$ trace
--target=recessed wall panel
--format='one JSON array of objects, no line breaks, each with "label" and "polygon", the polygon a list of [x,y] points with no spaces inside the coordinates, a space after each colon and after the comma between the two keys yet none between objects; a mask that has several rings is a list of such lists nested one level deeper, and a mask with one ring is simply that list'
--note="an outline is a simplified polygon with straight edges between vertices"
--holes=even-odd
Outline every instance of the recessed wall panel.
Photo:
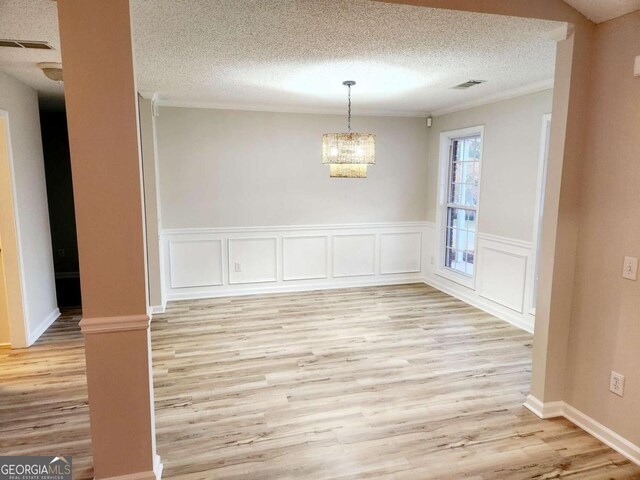
[{"label": "recessed wall panel", "polygon": [[401,233],[386,233],[381,235],[380,272],[382,274],[416,273],[421,271],[421,259],[422,237],[420,232],[405,232]]},{"label": "recessed wall panel", "polygon": [[222,285],[222,275],[222,241],[208,239],[206,240],[174,240],[169,243],[170,271],[170,282],[171,288],[183,288]]},{"label": "recessed wall panel", "polygon": [[328,236],[303,236],[299,237],[283,237],[283,280],[297,280],[318,279],[327,277],[327,260]]},{"label": "recessed wall panel", "polygon": [[229,239],[229,284],[235,284],[269,282],[273,282],[277,281],[277,238],[245,238],[237,239]]},{"label": "recessed wall panel", "polygon": [[371,234],[350,234],[348,235],[335,235],[333,238],[333,277],[339,277],[375,275],[375,235]]},{"label": "recessed wall panel", "polygon": [[525,290],[527,257],[513,253],[487,247],[483,247],[480,252],[481,256],[480,283],[480,295],[497,303],[521,313],[523,312],[523,306]]}]

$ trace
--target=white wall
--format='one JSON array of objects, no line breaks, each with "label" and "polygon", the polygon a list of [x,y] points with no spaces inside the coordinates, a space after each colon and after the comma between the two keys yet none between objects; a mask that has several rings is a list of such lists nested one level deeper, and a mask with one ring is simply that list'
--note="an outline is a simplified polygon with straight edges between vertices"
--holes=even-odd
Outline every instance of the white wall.
[{"label": "white wall", "polygon": [[[377,165],[370,167],[367,180],[329,179],[327,167],[321,164],[321,137],[324,132],[343,130],[343,116],[162,107],[157,122],[157,136],[162,224],[161,242],[164,290],[169,300],[246,293],[424,281],[530,331],[535,320],[531,308],[534,270],[533,231],[543,115],[551,111],[552,95],[551,89],[434,118],[432,129],[427,129],[423,118],[355,117],[354,129],[377,133]],[[470,289],[437,274],[436,217],[440,132],[484,124],[484,140],[475,282]]]},{"label": "white wall", "polygon": [[[57,317],[59,313],[57,308],[45,181],[37,95],[36,91],[0,71],[0,110],[7,111],[13,162],[12,171],[14,207],[17,215],[16,224],[18,246],[21,263],[22,296],[26,323],[26,333],[17,333],[13,342],[14,328],[12,332],[12,344],[16,347],[27,346],[34,342]],[[3,240],[7,238],[3,231]]]},{"label": "white wall", "polygon": [[[552,89],[465,110],[434,118],[429,134],[427,189],[429,193],[427,218],[431,227],[425,232],[426,256],[430,259],[425,268],[427,282],[432,285],[529,331],[533,331],[534,323],[533,295],[535,262],[534,237],[535,210],[542,143],[543,116],[552,111]],[[484,125],[480,199],[474,283],[465,286],[440,273],[436,267],[440,250],[437,245],[436,216],[438,205],[437,189],[440,158],[440,133],[479,125]]]},{"label": "white wall", "polygon": [[162,107],[157,122],[159,168],[162,223],[164,228],[271,226],[282,225],[308,225],[422,221],[426,217],[427,193],[424,182],[427,175],[427,131],[424,118],[354,117],[352,123],[354,131],[368,131],[377,135],[377,164],[370,167],[368,179],[330,179],[327,165],[321,165],[321,142],[323,133],[345,130],[346,116],[238,111],[189,108]]},{"label": "white wall", "polygon": [[479,232],[529,242],[533,241],[534,206],[536,197],[536,184],[540,144],[540,136],[543,115],[551,113],[553,90],[547,90],[433,118],[433,127],[429,131],[427,188],[429,192],[427,220],[436,222],[437,199],[436,195],[439,155],[439,137],[442,132],[484,124],[484,140],[482,164],[482,184],[480,198]]}]

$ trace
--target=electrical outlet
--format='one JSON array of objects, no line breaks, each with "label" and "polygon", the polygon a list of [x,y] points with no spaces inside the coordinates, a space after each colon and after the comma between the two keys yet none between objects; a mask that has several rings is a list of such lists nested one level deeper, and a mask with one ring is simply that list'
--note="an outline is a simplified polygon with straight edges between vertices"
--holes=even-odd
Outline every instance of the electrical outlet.
[{"label": "electrical outlet", "polygon": [[431,256],[430,259],[430,264],[433,265],[435,264],[434,256]]},{"label": "electrical outlet", "polygon": [[610,384],[610,391],[613,393],[622,397],[624,393],[624,385],[625,377],[622,375],[614,371],[611,371]]},{"label": "electrical outlet", "polygon": [[234,269],[235,267],[235,272],[240,272],[242,271],[241,264],[240,262],[235,262]]},{"label": "electrical outlet", "polygon": [[622,273],[623,278],[631,280],[637,280],[638,258],[632,257],[624,257],[623,270],[623,275]]}]

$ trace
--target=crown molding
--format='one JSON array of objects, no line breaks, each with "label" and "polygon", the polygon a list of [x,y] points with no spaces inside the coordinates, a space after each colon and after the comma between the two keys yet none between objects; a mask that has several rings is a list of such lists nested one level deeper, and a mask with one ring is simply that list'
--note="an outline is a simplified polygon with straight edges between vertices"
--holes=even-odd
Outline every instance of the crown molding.
[{"label": "crown molding", "polygon": [[[175,98],[164,98],[160,97],[156,103],[161,107],[194,108],[245,111],[281,113],[299,113],[308,114],[345,115],[345,111],[344,107],[333,107],[329,108],[288,105],[244,104],[215,102],[192,100],[183,100]],[[426,111],[413,112],[390,110],[376,110],[358,109],[354,115],[361,116],[384,116],[397,117],[426,118],[428,115]]]},{"label": "crown molding", "polygon": [[153,101],[158,101],[158,92],[153,92],[141,91],[137,93],[142,97],[142,98]]},{"label": "crown molding", "polygon": [[545,33],[544,37],[552,41],[559,42],[567,39],[573,32],[575,28],[573,24],[566,23],[550,31]]},{"label": "crown molding", "polygon": [[[283,105],[247,104],[213,102],[193,100],[185,100],[159,96],[157,92],[151,93],[139,93],[144,98],[152,98],[156,106],[162,107],[185,108],[195,108],[260,112],[344,115],[344,108],[329,108]],[[425,110],[414,112],[387,110],[358,110],[355,115],[360,116],[381,116],[419,118],[425,118],[429,116],[439,116],[505,100],[553,88],[554,84],[554,78],[544,80],[466,102],[459,103],[451,106],[429,112]]]},{"label": "crown molding", "polygon": [[457,112],[506,100],[554,88],[554,78],[549,79],[508,90],[467,102],[462,103],[434,111],[430,114],[435,117]]}]

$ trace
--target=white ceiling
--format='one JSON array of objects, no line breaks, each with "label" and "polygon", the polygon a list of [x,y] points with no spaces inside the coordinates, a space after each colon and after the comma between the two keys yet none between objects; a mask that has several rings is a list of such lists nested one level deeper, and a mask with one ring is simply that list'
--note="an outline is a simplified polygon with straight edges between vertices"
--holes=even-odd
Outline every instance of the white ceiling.
[{"label": "white ceiling", "polygon": [[640,0],[563,0],[573,7],[589,19],[595,23],[601,23],[640,9]]},{"label": "white ceiling", "polygon": [[[524,91],[528,85],[548,85],[554,71],[555,43],[550,36],[562,24],[555,22],[442,10],[358,0],[132,0],[132,15],[138,87],[142,92],[157,92],[163,102],[224,107],[303,111],[343,111],[347,91],[340,83],[347,78],[358,81],[353,90],[354,113],[420,115],[474,102],[481,98],[498,96],[511,90]],[[0,37],[48,41],[58,50],[49,51],[0,48],[0,69],[38,89],[45,98],[61,98],[62,88],[45,77],[35,65],[38,61],[60,61],[56,4],[50,0],[0,0]],[[450,88],[469,79],[481,79],[489,82],[465,91]]]},{"label": "white ceiling", "polygon": [[[358,81],[353,90],[354,112],[371,113],[423,114],[481,97],[551,79],[554,71],[555,43],[548,37],[560,24],[553,22],[459,12],[360,0],[184,0],[176,3],[163,0],[145,0],[133,2],[132,17],[139,90],[157,91],[162,100],[238,108],[343,111],[347,92],[341,81],[351,79]],[[481,79],[489,82],[466,91],[452,90],[453,86],[470,79]]]},{"label": "white ceiling", "polygon": [[38,90],[45,101],[58,105],[62,104],[63,86],[47,78],[35,64],[42,62],[60,62],[60,44],[59,40],[56,2],[49,0],[0,0],[0,38],[7,39],[48,41],[56,50],[44,50],[22,49],[0,47],[0,70],[9,74]]}]

